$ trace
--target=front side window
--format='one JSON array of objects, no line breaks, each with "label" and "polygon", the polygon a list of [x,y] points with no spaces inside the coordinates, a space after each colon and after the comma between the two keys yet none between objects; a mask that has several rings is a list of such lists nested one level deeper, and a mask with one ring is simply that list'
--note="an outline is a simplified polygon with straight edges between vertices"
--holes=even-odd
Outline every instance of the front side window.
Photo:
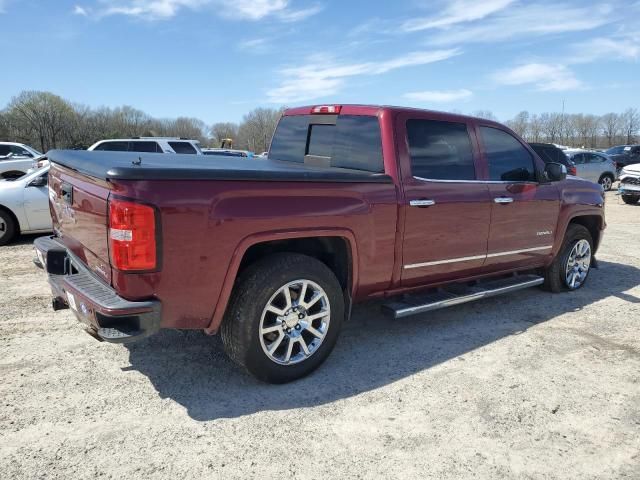
[{"label": "front side window", "polygon": [[476,180],[476,175],[472,147],[466,124],[431,120],[413,119],[407,121],[406,126],[412,173],[414,177],[437,180]]},{"label": "front side window", "polygon": [[8,156],[11,152],[12,154],[11,149],[9,145],[0,145],[0,157],[3,157]]},{"label": "front side window", "polygon": [[14,157],[32,157],[32,154],[25,149],[21,147],[14,145],[10,147]]},{"label": "front side window", "polygon": [[510,134],[502,130],[491,127],[480,127],[481,136],[484,147],[489,169],[489,180],[494,181],[519,182],[536,181],[536,174],[532,155],[529,152],[518,140]]},{"label": "front side window", "polygon": [[168,142],[170,146],[176,153],[181,154],[197,154],[196,149],[188,142]]}]

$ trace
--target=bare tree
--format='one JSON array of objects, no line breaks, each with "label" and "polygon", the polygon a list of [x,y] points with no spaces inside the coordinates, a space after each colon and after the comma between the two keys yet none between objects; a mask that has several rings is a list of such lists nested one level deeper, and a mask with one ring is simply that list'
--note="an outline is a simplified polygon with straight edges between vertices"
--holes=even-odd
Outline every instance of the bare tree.
[{"label": "bare tree", "polygon": [[607,146],[611,147],[616,144],[615,139],[619,136],[621,124],[621,118],[619,114],[613,113],[607,113],[601,117],[601,121],[604,135],[607,140]]},{"label": "bare tree", "polygon": [[256,108],[244,116],[243,121],[239,128],[238,135],[239,139],[238,144],[252,151],[259,152],[268,150],[270,141],[278,121],[282,114],[282,109],[279,110],[267,108]]},{"label": "bare tree", "polygon": [[495,121],[497,120],[497,117],[489,110],[477,110],[473,112],[472,111],[471,116],[488,120]]},{"label": "bare tree", "polygon": [[626,143],[629,144],[633,143],[635,136],[638,131],[640,127],[640,114],[636,108],[629,108],[623,113],[622,118],[624,132],[626,135]]},{"label": "bare tree", "polygon": [[507,126],[508,126],[519,135],[524,138],[528,138],[530,119],[530,114],[526,111],[521,111],[511,120],[507,122]]},{"label": "bare tree", "polygon": [[211,137],[215,145],[220,146],[223,140],[228,139],[237,140],[239,127],[237,124],[229,122],[222,122],[212,125],[210,131]]}]

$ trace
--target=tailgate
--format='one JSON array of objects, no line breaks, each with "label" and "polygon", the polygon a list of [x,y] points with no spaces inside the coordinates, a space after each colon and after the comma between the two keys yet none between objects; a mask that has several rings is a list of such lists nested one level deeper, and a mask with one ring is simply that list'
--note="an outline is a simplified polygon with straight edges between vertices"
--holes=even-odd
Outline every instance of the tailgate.
[{"label": "tailgate", "polygon": [[64,245],[94,272],[108,283],[111,284],[111,271],[109,259],[107,203],[110,192],[110,184],[106,182],[64,167],[53,162],[49,174],[49,193],[54,231]]}]

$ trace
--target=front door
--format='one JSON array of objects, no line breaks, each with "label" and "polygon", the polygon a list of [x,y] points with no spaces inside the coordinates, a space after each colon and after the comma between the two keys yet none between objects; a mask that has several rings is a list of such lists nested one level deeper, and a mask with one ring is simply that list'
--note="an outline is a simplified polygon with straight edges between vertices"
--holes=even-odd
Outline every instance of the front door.
[{"label": "front door", "polygon": [[515,137],[505,130],[482,125],[479,129],[479,137],[482,144],[488,171],[489,188],[492,204],[491,223],[485,267],[497,270],[544,264],[551,254],[560,206],[558,189],[552,183],[539,183],[540,173],[544,168],[542,164],[538,165],[528,149]]},{"label": "front door", "polygon": [[[25,214],[28,220],[30,230],[43,230],[50,229],[52,224],[51,215],[49,207],[49,199],[47,186],[38,186],[28,185],[24,188],[23,193]],[[47,178],[47,172],[42,175]]]},{"label": "front door", "polygon": [[404,215],[404,227],[401,284],[408,287],[473,275],[481,268],[486,256],[491,210],[488,184],[477,181],[478,150],[468,124],[461,122],[450,122],[443,116],[441,120],[416,116],[401,116],[398,120],[397,131],[402,141],[398,142],[404,190],[404,199],[402,207]]}]

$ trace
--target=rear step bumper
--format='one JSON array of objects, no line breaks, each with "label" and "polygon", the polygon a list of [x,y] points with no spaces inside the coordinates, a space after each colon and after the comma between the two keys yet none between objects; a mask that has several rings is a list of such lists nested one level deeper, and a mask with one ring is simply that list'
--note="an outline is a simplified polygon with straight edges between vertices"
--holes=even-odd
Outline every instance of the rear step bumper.
[{"label": "rear step bumper", "polygon": [[515,275],[510,277],[479,283],[473,286],[465,287],[457,292],[445,289],[440,289],[434,292],[421,295],[408,295],[401,300],[388,303],[382,306],[384,312],[397,319],[434,310],[491,297],[534,286],[540,285],[544,282],[543,278],[536,275]]},{"label": "rear step bumper", "polygon": [[54,297],[52,305],[55,310],[71,308],[78,319],[87,325],[90,334],[98,339],[113,343],[127,343],[136,341],[151,335],[160,329],[161,311],[161,304],[158,300],[140,301],[129,301],[121,297],[108,285],[101,280],[70,252],[54,237],[47,236],[35,239],[34,245],[36,252],[35,264],[47,271],[49,283]]}]

